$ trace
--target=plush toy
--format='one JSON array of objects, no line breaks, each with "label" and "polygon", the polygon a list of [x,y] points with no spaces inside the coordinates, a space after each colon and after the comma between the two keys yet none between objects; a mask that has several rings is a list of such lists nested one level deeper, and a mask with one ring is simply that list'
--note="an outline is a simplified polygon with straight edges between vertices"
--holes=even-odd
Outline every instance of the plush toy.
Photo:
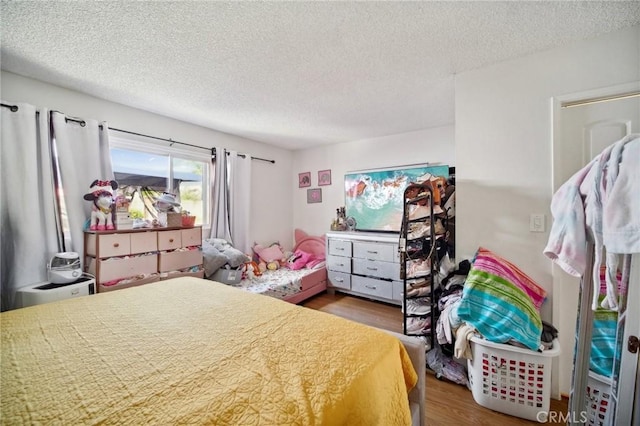
[{"label": "plush toy", "polygon": [[247,262],[243,265],[242,276],[243,279],[253,279],[261,275],[262,275],[262,273],[259,268],[258,263],[257,265],[255,261],[250,261],[248,262]]},{"label": "plush toy", "polygon": [[313,259],[313,255],[305,252],[301,250],[296,250],[293,255],[288,258],[287,263],[287,267],[292,270],[298,270],[303,268],[309,261]]},{"label": "plush toy", "polygon": [[277,261],[272,261],[268,263],[267,264],[266,266],[267,270],[274,271],[279,269],[280,267],[280,263]]},{"label": "plush toy", "polygon": [[93,202],[89,230],[96,231],[111,230],[115,229],[113,222],[114,196],[114,191],[119,187],[115,180],[106,181],[100,180],[95,180],[90,186],[91,192],[84,195],[84,199]]},{"label": "plush toy", "polygon": [[266,247],[256,244],[253,246],[253,250],[258,256],[260,261],[264,262],[267,266],[267,269],[274,270],[268,266],[274,261],[278,266],[274,269],[278,269],[282,260],[286,258],[279,244],[276,243]]}]

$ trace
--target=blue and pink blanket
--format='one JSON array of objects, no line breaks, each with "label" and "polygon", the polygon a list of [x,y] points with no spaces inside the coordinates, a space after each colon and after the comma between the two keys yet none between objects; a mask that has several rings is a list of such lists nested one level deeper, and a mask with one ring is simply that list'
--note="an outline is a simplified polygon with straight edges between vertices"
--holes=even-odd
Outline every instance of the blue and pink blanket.
[{"label": "blue and pink blanket", "polygon": [[539,350],[541,343],[542,322],[539,311],[546,298],[547,292],[516,266],[487,249],[479,247],[471,269],[464,286],[462,298],[457,312],[460,319],[472,326],[488,340],[497,343],[517,342],[532,350]]}]

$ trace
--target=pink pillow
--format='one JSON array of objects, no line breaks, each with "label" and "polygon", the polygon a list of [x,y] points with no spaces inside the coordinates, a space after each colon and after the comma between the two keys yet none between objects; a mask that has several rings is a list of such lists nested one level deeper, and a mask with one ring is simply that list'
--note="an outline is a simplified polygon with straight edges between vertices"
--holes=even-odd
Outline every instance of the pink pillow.
[{"label": "pink pillow", "polygon": [[279,261],[284,258],[284,254],[278,244],[275,244],[268,247],[264,247],[256,244],[253,248],[254,252],[258,254],[259,258],[266,263],[274,261]]},{"label": "pink pillow", "polygon": [[305,252],[301,250],[296,250],[292,257],[287,261],[287,267],[292,270],[298,270],[303,268],[313,257],[313,255]]}]

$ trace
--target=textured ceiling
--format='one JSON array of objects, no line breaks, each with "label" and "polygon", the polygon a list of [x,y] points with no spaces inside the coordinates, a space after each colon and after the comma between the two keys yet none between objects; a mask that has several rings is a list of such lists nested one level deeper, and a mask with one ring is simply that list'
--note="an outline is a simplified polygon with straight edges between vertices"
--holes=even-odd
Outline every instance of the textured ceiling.
[{"label": "textured ceiling", "polygon": [[106,99],[218,130],[291,149],[363,139],[452,124],[454,120],[454,74],[594,36],[640,23],[640,2],[561,1],[557,2],[232,2],[30,2],[2,0],[2,69]]}]

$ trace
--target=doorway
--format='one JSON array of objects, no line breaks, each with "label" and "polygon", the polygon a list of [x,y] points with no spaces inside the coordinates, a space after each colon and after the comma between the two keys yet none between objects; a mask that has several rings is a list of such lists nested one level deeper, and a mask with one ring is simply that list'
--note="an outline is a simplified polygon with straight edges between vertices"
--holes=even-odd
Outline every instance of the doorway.
[{"label": "doorway", "polygon": [[[640,91],[640,82],[633,83],[559,97],[554,99],[553,112],[553,168],[552,189],[554,194],[559,187],[605,148],[630,133],[640,133],[640,97],[624,97],[620,95]],[[554,300],[553,313],[554,322],[558,327],[561,347],[566,348],[560,356],[557,368],[558,377],[557,390],[560,394],[569,395],[573,365],[573,349],[575,345],[576,322],[579,298],[580,280],[567,274],[554,264],[552,271]],[[579,102],[586,100],[612,98],[602,102]],[[578,104],[570,107],[562,107],[568,103]]]}]

